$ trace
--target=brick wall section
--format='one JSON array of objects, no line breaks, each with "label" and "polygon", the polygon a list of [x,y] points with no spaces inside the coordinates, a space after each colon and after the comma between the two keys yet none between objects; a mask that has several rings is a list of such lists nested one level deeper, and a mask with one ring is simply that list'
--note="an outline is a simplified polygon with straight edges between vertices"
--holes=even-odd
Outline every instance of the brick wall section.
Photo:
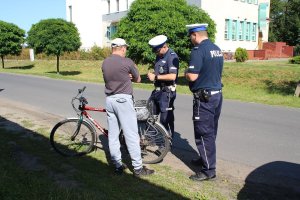
[{"label": "brick wall section", "polygon": [[282,50],[284,55],[286,55],[288,57],[293,57],[294,49],[294,47],[292,46],[284,46]]},{"label": "brick wall section", "polygon": [[262,60],[266,59],[266,54],[265,56],[266,51],[264,50],[247,50],[248,55],[248,59],[251,60]]},{"label": "brick wall section", "polygon": [[263,43],[263,49],[261,50],[247,50],[248,54],[249,60],[262,60],[272,58],[286,58],[293,57],[293,46],[289,46],[284,42],[265,42],[267,43]]}]

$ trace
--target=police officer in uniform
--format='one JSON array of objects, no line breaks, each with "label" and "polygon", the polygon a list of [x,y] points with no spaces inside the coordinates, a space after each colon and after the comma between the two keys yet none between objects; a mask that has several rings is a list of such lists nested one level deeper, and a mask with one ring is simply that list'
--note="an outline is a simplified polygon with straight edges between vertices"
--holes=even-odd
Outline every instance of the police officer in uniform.
[{"label": "police officer in uniform", "polygon": [[191,163],[195,165],[199,166],[199,171],[194,175],[189,178],[196,181],[200,181],[212,179],[216,177],[216,141],[219,117],[221,112],[223,98],[222,95],[222,85],[221,81],[223,66],[223,57],[222,52],[219,47],[212,43],[208,38],[207,28],[208,24],[192,24],[190,25],[186,25],[190,39],[194,46],[191,52],[191,54],[189,66],[185,73],[185,77],[189,82],[190,89],[193,94],[193,119],[195,140],[199,154],[199,158],[191,160]]},{"label": "police officer in uniform", "polygon": [[176,97],[176,84],[178,75],[179,63],[179,59],[177,55],[173,50],[169,48],[166,42],[168,38],[164,35],[158,35],[150,40],[149,44],[152,48],[152,52],[156,53],[156,57],[154,69],[154,73],[148,72],[148,78],[150,81],[154,81],[155,88],[150,96],[149,100],[153,102],[153,114],[160,115],[160,121],[169,132],[173,138],[174,132],[174,101]]}]

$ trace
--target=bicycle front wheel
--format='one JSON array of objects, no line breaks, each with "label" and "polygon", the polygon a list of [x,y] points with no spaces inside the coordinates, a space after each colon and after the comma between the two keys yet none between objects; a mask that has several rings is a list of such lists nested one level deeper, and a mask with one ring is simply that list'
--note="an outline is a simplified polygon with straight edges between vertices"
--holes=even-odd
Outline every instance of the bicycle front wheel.
[{"label": "bicycle front wheel", "polygon": [[88,122],[80,120],[77,118],[66,119],[56,124],[52,130],[50,134],[50,142],[55,151],[64,156],[79,156],[84,155],[92,151],[94,146],[95,137],[95,133],[93,128]]},{"label": "bicycle front wheel", "polygon": [[141,151],[142,155],[143,163],[148,164],[153,164],[161,161],[166,155],[169,152],[170,148],[170,140],[168,134],[168,133],[164,127],[158,122],[152,123],[154,122],[144,121],[138,121],[138,126],[139,132],[141,139]]}]

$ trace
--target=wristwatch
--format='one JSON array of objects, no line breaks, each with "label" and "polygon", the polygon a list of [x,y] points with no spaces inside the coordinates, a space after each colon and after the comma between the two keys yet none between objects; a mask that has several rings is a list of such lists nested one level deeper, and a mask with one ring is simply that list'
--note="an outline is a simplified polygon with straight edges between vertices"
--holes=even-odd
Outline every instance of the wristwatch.
[{"label": "wristwatch", "polygon": [[157,76],[156,74],[154,80],[156,81],[158,77]]}]

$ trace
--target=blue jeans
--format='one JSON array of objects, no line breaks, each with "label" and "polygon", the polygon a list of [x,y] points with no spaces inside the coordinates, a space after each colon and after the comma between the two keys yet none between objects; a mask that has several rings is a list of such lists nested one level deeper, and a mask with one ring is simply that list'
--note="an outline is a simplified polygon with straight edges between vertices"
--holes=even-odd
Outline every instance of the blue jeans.
[{"label": "blue jeans", "polygon": [[112,161],[117,168],[121,166],[122,162],[119,137],[120,131],[122,128],[125,139],[126,144],[132,161],[132,165],[135,170],[142,168],[142,162],[140,144],[140,138],[138,132],[137,120],[136,116],[136,112],[133,105],[133,99],[132,95],[124,94],[115,94],[117,95],[106,96],[106,107],[109,135],[108,133],[109,147]]}]

